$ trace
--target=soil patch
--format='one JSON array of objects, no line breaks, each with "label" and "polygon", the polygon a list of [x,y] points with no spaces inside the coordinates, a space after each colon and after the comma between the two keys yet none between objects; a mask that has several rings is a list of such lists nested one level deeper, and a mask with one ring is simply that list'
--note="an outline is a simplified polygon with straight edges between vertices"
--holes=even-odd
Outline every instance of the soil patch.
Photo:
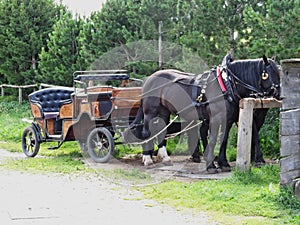
[{"label": "soil patch", "polygon": [[[142,162],[142,155],[130,155],[118,160],[114,158],[107,163],[103,164],[99,164],[95,163],[92,159],[84,159],[85,163],[93,168],[111,170],[119,169],[127,171],[136,170],[149,174],[153,178],[158,181],[159,180],[169,179],[184,180],[190,181],[202,179],[221,179],[230,177],[232,173],[230,172],[223,172],[219,169],[217,173],[211,174],[206,171],[206,163],[202,158],[201,163],[195,163],[191,161],[187,155],[171,155],[172,165],[166,165],[161,162],[155,162],[151,167],[145,167]],[[234,167],[236,163],[231,163],[231,166]]]}]

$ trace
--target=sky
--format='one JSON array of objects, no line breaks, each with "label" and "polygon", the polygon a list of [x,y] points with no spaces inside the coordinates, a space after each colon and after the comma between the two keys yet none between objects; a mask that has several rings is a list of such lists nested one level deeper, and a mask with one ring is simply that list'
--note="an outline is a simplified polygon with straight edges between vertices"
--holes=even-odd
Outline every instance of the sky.
[{"label": "sky", "polygon": [[[88,16],[90,15],[92,11],[97,11],[101,9],[102,3],[106,1],[107,0],[62,0],[63,4],[64,4],[74,13],[78,13],[82,16]],[[56,0],[58,1],[60,0]]]}]

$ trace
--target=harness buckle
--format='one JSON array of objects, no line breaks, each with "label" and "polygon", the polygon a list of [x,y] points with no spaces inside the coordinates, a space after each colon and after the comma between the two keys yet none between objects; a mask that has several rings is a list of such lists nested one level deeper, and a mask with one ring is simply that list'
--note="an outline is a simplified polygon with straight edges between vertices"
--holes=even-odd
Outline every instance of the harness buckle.
[{"label": "harness buckle", "polygon": [[201,92],[201,94],[197,97],[196,101],[198,102],[202,102],[203,98],[203,94],[205,94]]}]

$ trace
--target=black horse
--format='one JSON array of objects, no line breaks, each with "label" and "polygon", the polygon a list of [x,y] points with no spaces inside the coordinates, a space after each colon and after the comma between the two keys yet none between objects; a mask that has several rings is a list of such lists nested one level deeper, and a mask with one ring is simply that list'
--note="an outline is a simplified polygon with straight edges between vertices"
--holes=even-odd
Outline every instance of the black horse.
[{"label": "black horse", "polygon": [[[241,60],[230,63],[221,70],[226,70],[226,77],[223,76],[221,85],[219,70],[214,69],[201,75],[192,77],[175,70],[165,70],[156,72],[147,79],[143,87],[143,103],[144,125],[141,133],[141,137],[149,140],[143,143],[143,161],[145,165],[153,164],[151,157],[153,150],[153,142],[152,138],[157,132],[154,122],[158,116],[167,125],[170,119],[170,114],[176,114],[186,121],[202,120],[209,121],[209,142],[204,155],[207,165],[207,170],[215,170],[214,159],[214,149],[218,136],[220,127],[222,129],[221,136],[221,147],[218,164],[222,167],[229,167],[228,163],[226,159],[226,147],[229,130],[238,117],[238,109],[237,102],[241,98],[257,95],[263,96],[278,95],[279,83],[279,73],[275,63],[264,56],[263,60],[259,59],[255,60]],[[194,150],[198,143],[198,128],[196,127],[189,132],[188,146],[191,152]],[[170,161],[164,148],[161,154],[166,161]],[[166,134],[162,131],[162,135]]]},{"label": "black horse", "polygon": [[[227,60],[226,68],[228,75],[231,79],[235,89],[234,98],[239,100],[246,97],[272,97],[279,98],[280,90],[280,76],[278,67],[273,60],[268,60],[264,55],[262,60],[247,60],[233,61],[231,59],[229,63]],[[222,140],[220,150],[218,162],[219,167],[226,170],[230,167],[226,158],[226,148],[229,132],[233,124],[238,121],[239,111],[238,101],[226,101],[227,113],[227,119],[224,136]],[[268,109],[255,109],[253,116],[252,136],[251,157],[251,161],[260,164],[265,163],[260,145],[259,131],[263,124],[268,111]]]}]

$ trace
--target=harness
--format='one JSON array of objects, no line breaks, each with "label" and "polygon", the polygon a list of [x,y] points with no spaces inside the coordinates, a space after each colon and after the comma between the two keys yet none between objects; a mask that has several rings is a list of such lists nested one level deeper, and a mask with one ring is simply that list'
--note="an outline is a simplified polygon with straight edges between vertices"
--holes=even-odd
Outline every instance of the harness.
[{"label": "harness", "polygon": [[217,70],[217,79],[223,94],[224,94],[225,97],[229,102],[238,104],[238,102],[241,98],[238,93],[236,89],[236,84],[233,78],[229,72],[229,69],[226,67],[228,66],[218,66],[216,70]]},{"label": "harness", "polygon": [[[147,143],[155,138],[163,132],[178,118],[180,114],[190,110],[191,108],[196,107],[202,107],[214,102],[218,101],[225,97],[229,102],[235,104],[239,104],[239,101],[241,98],[237,91],[237,85],[240,85],[248,90],[252,91],[253,95],[257,97],[263,97],[267,96],[271,93],[276,92],[278,85],[276,85],[266,71],[266,70],[269,65],[266,65],[262,73],[260,81],[260,86],[263,80],[271,79],[270,80],[272,84],[270,88],[268,88],[267,92],[262,92],[256,88],[246,83],[236,76],[226,65],[222,65],[215,68],[212,70],[216,70],[217,75],[216,75],[215,79],[209,80],[212,71],[196,76],[191,83],[186,83],[182,82],[182,76],[159,87],[158,86],[155,90],[159,88],[167,86],[173,83],[181,83],[185,85],[192,85],[192,103],[184,108],[178,112],[175,117],[165,128],[155,135],[149,139],[143,140],[142,144]],[[214,82],[216,78],[222,92],[222,94],[213,98],[208,101],[205,96],[207,86],[209,85],[209,82]],[[200,122],[191,121],[183,130],[173,135],[176,136],[201,124]],[[203,111],[201,109],[200,113],[203,115]],[[198,92],[200,87],[200,93]],[[136,143],[141,144],[141,142]]]}]

